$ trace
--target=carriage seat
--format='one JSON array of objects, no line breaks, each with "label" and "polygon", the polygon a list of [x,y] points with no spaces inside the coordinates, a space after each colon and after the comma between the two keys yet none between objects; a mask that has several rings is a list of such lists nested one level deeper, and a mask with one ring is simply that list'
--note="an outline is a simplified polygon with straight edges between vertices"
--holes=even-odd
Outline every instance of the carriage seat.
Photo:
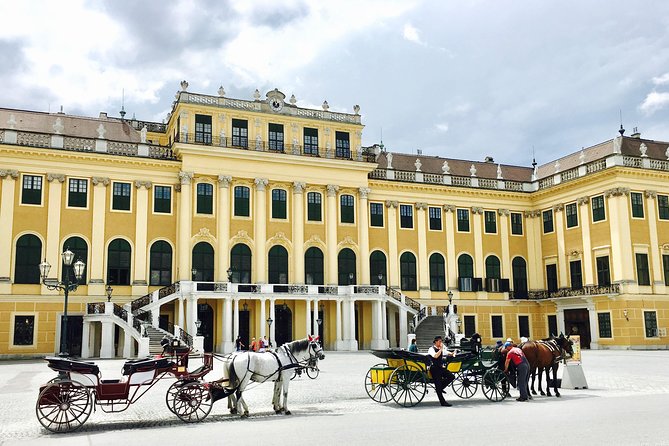
[{"label": "carriage seat", "polygon": [[55,371],[61,372],[74,372],[82,374],[86,374],[99,375],[99,368],[94,362],[84,361],[74,359],[57,357],[46,357],[45,360],[48,361],[48,367]]},{"label": "carriage seat", "polygon": [[478,355],[482,350],[482,338],[478,333],[474,333],[469,339],[463,337],[460,341],[460,347],[469,350],[473,353]]},{"label": "carriage seat", "polygon": [[171,367],[174,363],[166,358],[152,359],[154,358],[143,358],[145,359],[133,360],[129,360],[123,365],[122,372],[123,375],[130,375],[134,373],[159,369],[163,369]]}]

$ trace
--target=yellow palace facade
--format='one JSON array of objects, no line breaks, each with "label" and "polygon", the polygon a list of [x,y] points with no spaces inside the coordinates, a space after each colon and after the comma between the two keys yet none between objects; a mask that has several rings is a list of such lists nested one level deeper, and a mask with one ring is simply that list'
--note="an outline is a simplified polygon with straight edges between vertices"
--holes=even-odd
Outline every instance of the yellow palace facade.
[{"label": "yellow palace facade", "polygon": [[[189,92],[184,80],[165,124],[110,117],[103,113],[97,118],[6,109],[0,111],[0,357],[40,356],[60,351],[64,296],[46,286],[72,277],[60,254],[69,248],[86,266],[77,289],[68,294],[67,352],[84,357],[127,357],[149,353],[166,331],[208,351],[230,352],[238,335],[247,346],[251,339],[266,336],[275,344],[319,333],[327,349],[348,350],[406,346],[407,335],[430,316],[441,316],[452,299],[464,335],[479,332],[487,344],[506,337],[542,338],[556,332],[579,333],[586,348],[668,348],[669,309],[669,144],[624,135],[534,168],[497,164],[490,158],[480,162],[385,151],[383,146],[361,147],[362,127],[358,105],[351,113],[331,112],[326,101],[320,109],[301,108],[277,89],[249,100],[227,98],[222,87],[215,96]],[[43,281],[38,266],[44,259],[53,267]]]}]

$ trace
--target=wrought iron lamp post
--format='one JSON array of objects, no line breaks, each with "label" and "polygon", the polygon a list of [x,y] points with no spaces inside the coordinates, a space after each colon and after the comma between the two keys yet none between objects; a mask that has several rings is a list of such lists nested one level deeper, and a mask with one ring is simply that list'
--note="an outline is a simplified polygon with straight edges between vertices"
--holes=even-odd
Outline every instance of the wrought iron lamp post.
[{"label": "wrought iron lamp post", "polygon": [[108,301],[108,302],[112,302],[111,301],[113,290],[113,288],[108,284],[105,289]]},{"label": "wrought iron lamp post", "polygon": [[[64,357],[68,357],[68,317],[67,313],[69,292],[74,291],[78,288],[78,281],[82,278],[85,267],[85,263],[79,259],[73,263],[75,254],[67,248],[61,255],[64,266],[64,279],[61,283],[57,279],[53,281],[48,281],[48,276],[51,266],[45,258],[39,265],[42,282],[49,290],[63,290],[64,294],[64,308],[61,329],[61,339],[59,356]],[[75,281],[70,281],[70,269],[74,270]]]},{"label": "wrought iron lamp post", "polygon": [[274,322],[271,316],[269,317],[268,317],[266,321],[268,325],[268,341],[271,348],[271,327],[273,322]]},{"label": "wrought iron lamp post", "polygon": [[350,272],[348,275],[349,281],[349,285],[352,285],[353,284],[353,280],[354,276],[353,272]]},{"label": "wrought iron lamp post", "polygon": [[229,267],[226,272],[227,272],[227,276],[228,282],[232,282],[232,279],[233,271],[231,267]]},{"label": "wrought iron lamp post", "polygon": [[377,277],[378,279],[378,285],[383,285],[383,274],[380,272],[379,272]]},{"label": "wrought iron lamp post", "polygon": [[197,270],[196,268],[192,268],[191,272],[192,274],[192,281],[196,281],[197,279],[196,274],[197,276]]},{"label": "wrought iron lamp post", "polygon": [[200,328],[202,324],[201,319],[200,321],[199,319],[195,321],[196,329],[196,336],[201,336]]}]

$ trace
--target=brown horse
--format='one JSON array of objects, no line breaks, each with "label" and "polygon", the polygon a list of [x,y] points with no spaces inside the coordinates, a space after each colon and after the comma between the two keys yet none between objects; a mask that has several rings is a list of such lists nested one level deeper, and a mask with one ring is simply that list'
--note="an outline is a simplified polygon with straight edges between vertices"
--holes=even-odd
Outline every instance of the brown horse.
[{"label": "brown horse", "polygon": [[541,395],[545,395],[542,389],[541,380],[542,373],[545,371],[546,379],[546,392],[547,396],[552,396],[550,390],[549,383],[549,373],[552,368],[553,374],[553,386],[556,397],[561,397],[557,387],[557,372],[559,365],[559,361],[565,357],[573,355],[572,342],[562,334],[558,337],[552,336],[549,338],[536,341],[528,341],[520,346],[530,365],[532,381],[530,388],[532,394],[536,395],[534,388],[535,375],[538,369],[539,373],[538,388]]}]

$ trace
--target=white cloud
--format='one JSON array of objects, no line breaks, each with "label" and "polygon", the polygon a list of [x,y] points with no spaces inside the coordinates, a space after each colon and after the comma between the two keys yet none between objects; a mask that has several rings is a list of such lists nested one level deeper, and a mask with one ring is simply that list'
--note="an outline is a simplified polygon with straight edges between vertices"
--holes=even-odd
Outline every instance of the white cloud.
[{"label": "white cloud", "polygon": [[449,129],[449,127],[448,123],[444,122],[445,123],[439,123],[435,124],[435,127],[438,131],[446,133]]},{"label": "white cloud", "polygon": [[425,46],[427,44],[422,41],[419,35],[419,30],[415,27],[409,23],[404,25],[403,34],[404,39],[411,42],[421,45]]},{"label": "white cloud", "polygon": [[653,114],[655,112],[664,108],[669,105],[669,92],[655,92],[655,91],[648,94],[641,105],[639,106],[640,110],[649,115]]},{"label": "white cloud", "polygon": [[652,82],[656,85],[662,85],[669,84],[669,73],[666,73],[662,75],[657,77],[653,77]]}]

